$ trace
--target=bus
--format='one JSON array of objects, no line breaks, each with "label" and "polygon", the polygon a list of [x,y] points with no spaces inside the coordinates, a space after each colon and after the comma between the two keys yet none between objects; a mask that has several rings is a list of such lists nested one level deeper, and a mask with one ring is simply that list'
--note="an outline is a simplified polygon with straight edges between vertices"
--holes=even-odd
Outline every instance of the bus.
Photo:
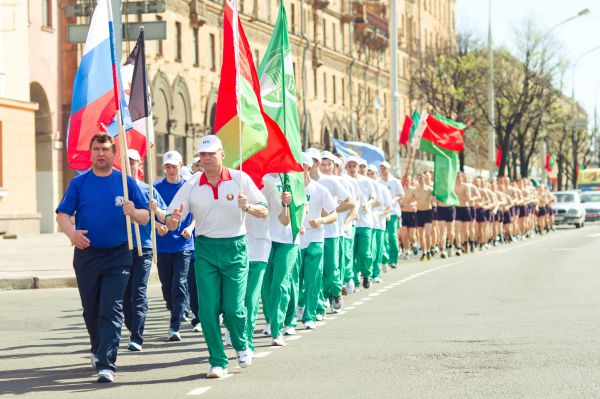
[{"label": "bus", "polygon": [[600,190],[600,168],[592,168],[588,169],[580,170],[577,179],[577,189],[583,191],[591,191]]}]

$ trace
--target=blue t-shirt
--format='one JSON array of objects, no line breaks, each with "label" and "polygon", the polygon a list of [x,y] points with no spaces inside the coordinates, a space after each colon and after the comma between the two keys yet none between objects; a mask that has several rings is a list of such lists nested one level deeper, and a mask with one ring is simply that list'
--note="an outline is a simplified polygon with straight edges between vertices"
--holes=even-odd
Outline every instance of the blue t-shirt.
[{"label": "blue t-shirt", "polygon": [[[157,251],[160,253],[176,253],[194,249],[193,242],[193,235],[187,240],[181,235],[182,231],[192,223],[193,216],[190,212],[181,222],[177,230],[173,231],[169,231],[165,236],[157,236]],[[164,178],[154,183],[154,187],[160,194],[168,208],[178,190],[187,182],[182,178],[179,183],[174,184],[168,182],[166,178]]]},{"label": "blue t-shirt", "polygon": [[[126,219],[122,209],[123,195],[122,179],[120,171],[114,169],[109,176],[102,177],[95,175],[92,170],[73,178],[56,210],[56,213],[64,213],[75,217],[75,225],[77,230],[88,230],[86,236],[90,241],[90,246],[96,248],[113,248],[127,242]],[[133,202],[137,209],[148,209],[148,204],[134,180],[128,176],[128,190],[129,200]]]},{"label": "blue t-shirt", "polygon": [[[151,233],[151,223],[150,221],[145,225],[139,225],[140,233],[140,237],[142,245],[142,248],[152,248]],[[146,202],[149,203],[149,185],[142,181],[136,181],[139,188]],[[157,190],[154,190],[154,199],[158,202],[158,207],[162,209],[166,209],[166,205]],[[133,238],[134,248],[138,245],[134,234]],[[132,223],[132,230],[134,233],[133,227]]]}]

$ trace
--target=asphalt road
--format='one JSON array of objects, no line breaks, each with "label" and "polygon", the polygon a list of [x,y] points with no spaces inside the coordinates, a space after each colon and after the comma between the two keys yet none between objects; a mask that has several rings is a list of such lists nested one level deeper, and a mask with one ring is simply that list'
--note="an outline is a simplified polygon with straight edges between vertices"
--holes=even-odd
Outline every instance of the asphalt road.
[{"label": "asphalt road", "polygon": [[143,353],[128,353],[123,347],[118,362],[117,382],[111,386],[94,383],[94,373],[89,364],[87,339],[76,289],[29,290],[0,293],[0,395],[43,398],[173,398],[190,396],[244,398],[527,398],[600,397],[600,225],[592,225],[580,230],[566,228],[552,234],[471,255],[424,263],[412,262],[402,264],[399,270],[385,273],[383,283],[349,297],[343,314],[331,317],[314,332],[301,332],[283,348],[271,348],[269,339],[260,335],[258,339],[258,357],[251,368],[238,369],[231,351],[230,378],[218,381],[205,379],[207,353],[201,334],[195,334],[186,326],[181,343],[165,343],[168,321],[157,285],[151,288],[151,308]]}]

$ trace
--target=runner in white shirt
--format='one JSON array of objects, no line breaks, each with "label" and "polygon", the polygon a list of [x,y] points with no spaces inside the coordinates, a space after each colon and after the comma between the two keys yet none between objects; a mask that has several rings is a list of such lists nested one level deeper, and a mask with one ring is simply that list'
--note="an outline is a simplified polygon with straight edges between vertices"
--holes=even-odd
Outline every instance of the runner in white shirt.
[{"label": "runner in white shirt", "polygon": [[385,160],[380,166],[381,177],[380,177],[379,181],[387,186],[392,197],[393,203],[393,210],[386,224],[387,238],[385,241],[388,256],[387,263],[385,258],[384,260],[384,264],[389,263],[389,265],[392,269],[396,268],[398,259],[401,254],[399,248],[398,236],[399,222],[401,219],[401,214],[400,201],[404,195],[404,190],[400,181],[400,180],[393,176],[391,172],[391,165]]},{"label": "runner in white shirt", "polygon": [[[377,181],[378,174],[376,165],[369,165],[367,173],[368,177],[374,181],[377,193],[378,205],[373,209],[374,215],[374,223],[372,237],[372,251],[374,255],[373,268],[373,282],[378,283],[382,282],[381,271],[384,257],[387,257],[385,243],[386,222],[389,214],[392,210],[392,198],[386,186]],[[384,270],[387,271],[387,264]]]}]

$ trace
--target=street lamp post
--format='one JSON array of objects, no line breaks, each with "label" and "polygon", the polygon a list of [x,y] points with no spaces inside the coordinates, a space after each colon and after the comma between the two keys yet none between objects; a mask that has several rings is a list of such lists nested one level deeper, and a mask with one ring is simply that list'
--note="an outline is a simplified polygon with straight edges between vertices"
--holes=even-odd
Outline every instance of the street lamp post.
[{"label": "street lamp post", "polygon": [[398,87],[398,31],[397,8],[397,0],[391,0],[390,3],[391,24],[390,22],[391,54],[391,113],[390,111],[391,121],[390,126],[392,134],[392,143],[393,163],[396,170],[400,165],[400,161],[398,145],[399,140],[398,136],[399,132],[398,121],[398,102],[399,98]]},{"label": "street lamp post", "polygon": [[488,112],[489,116],[488,137],[488,151],[489,173],[489,181],[492,182],[496,173],[495,168],[496,168],[495,157],[496,138],[495,123],[495,111],[494,107],[495,103],[495,96],[493,79],[494,77],[493,52],[492,29],[492,0],[489,0],[489,16],[488,39],[488,56],[489,60],[488,79]]}]

